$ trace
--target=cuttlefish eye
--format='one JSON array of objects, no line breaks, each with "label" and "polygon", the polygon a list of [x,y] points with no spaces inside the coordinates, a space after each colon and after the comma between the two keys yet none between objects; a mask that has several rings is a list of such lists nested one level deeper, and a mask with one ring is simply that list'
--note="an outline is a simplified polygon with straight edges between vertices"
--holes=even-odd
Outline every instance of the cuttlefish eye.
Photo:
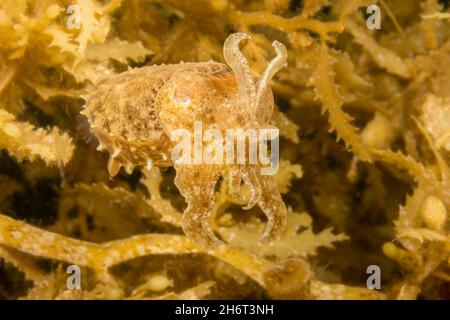
[{"label": "cuttlefish eye", "polygon": [[188,107],[191,105],[192,101],[192,97],[186,93],[174,91],[172,98],[172,102],[178,106],[184,107]]}]

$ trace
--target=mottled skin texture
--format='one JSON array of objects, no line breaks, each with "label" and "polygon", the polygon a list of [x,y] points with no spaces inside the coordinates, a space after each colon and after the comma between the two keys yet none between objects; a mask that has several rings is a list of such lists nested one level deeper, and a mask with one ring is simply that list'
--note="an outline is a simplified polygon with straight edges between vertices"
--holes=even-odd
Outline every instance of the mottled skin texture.
[{"label": "mottled skin texture", "polygon": [[281,43],[273,42],[277,55],[261,77],[249,69],[246,59],[239,50],[239,43],[248,37],[244,34],[234,34],[227,39],[224,46],[224,54],[227,65],[215,62],[191,63],[184,63],[173,65],[150,66],[125,72],[102,82],[88,98],[85,109],[82,113],[87,116],[91,131],[99,140],[98,150],[107,150],[110,155],[108,166],[111,176],[116,175],[123,164],[128,173],[136,166],[152,164],[158,166],[174,166],[176,170],[175,183],[189,205],[183,215],[183,229],[188,237],[203,247],[210,247],[219,243],[209,225],[209,219],[214,203],[214,189],[218,180],[222,175],[228,182],[230,194],[240,197],[242,182],[249,188],[251,196],[246,210],[258,204],[268,218],[267,228],[261,240],[272,241],[281,234],[286,218],[286,208],[278,191],[273,177],[261,175],[259,164],[225,165],[210,164],[174,165],[170,159],[173,146],[170,137],[173,130],[184,129],[194,132],[194,121],[202,121],[204,131],[209,128],[219,129],[224,133],[226,129],[258,129],[267,127],[274,108],[273,96],[269,86],[270,79],[286,62],[286,49]]}]

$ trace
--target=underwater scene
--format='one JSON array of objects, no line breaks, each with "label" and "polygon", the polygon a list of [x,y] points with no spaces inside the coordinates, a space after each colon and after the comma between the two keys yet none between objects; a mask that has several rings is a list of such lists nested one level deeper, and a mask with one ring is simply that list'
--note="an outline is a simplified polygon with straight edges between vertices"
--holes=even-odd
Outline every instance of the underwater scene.
[{"label": "underwater scene", "polygon": [[0,0],[0,300],[450,300],[450,293],[450,124],[450,1],[431,0]]}]

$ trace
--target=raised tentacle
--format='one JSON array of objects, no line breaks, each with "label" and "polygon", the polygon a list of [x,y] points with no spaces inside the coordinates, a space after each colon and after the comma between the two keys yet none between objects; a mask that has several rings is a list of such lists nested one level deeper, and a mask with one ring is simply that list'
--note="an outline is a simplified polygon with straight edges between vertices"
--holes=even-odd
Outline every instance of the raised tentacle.
[{"label": "raised tentacle", "polygon": [[225,61],[232,69],[234,71],[237,83],[239,98],[245,109],[243,110],[250,115],[254,114],[256,110],[250,110],[256,107],[254,104],[256,97],[256,86],[247,60],[240,50],[239,46],[241,41],[251,38],[249,35],[242,33],[235,33],[227,38],[224,44],[223,53]]},{"label": "raised tentacle", "polygon": [[264,232],[260,239],[261,242],[272,242],[280,237],[284,229],[287,218],[287,210],[285,205],[278,190],[273,176],[258,175],[258,178],[261,184],[262,192],[257,205],[262,209],[268,219],[265,231]]},{"label": "raised tentacle", "polygon": [[261,77],[258,82],[256,94],[256,106],[259,106],[263,95],[270,85],[270,81],[276,73],[284,67],[286,63],[287,57],[287,50],[285,46],[281,43],[275,40],[272,44],[276,52],[276,56],[269,64]]},{"label": "raised tentacle", "polygon": [[214,194],[215,187],[220,175],[220,170],[211,166],[207,168],[202,166],[188,165],[175,165],[176,172],[175,183],[188,204],[183,214],[182,227],[186,236],[200,246],[207,248],[213,247],[221,243],[221,242],[214,234],[209,224],[209,219],[214,206]]}]

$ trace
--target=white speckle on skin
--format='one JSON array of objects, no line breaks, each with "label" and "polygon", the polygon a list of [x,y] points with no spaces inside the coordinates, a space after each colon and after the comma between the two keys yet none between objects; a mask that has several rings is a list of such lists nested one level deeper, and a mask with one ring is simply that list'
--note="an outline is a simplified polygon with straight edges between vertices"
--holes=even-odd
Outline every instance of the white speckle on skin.
[{"label": "white speckle on skin", "polygon": [[153,163],[151,159],[149,159],[148,161],[147,159],[146,168],[146,169],[150,171],[152,169],[153,165]]}]

